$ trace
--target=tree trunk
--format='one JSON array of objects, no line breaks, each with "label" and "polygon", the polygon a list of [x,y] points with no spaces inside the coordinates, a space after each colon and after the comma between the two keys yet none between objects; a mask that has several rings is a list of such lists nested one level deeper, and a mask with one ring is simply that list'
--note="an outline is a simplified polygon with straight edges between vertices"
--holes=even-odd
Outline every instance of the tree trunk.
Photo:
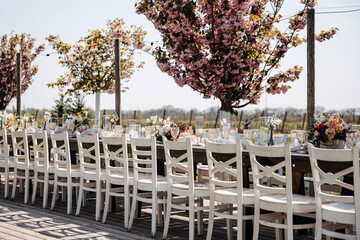
[{"label": "tree trunk", "polygon": [[100,92],[96,92],[96,96],[95,109],[95,123],[98,123],[100,120],[100,94],[101,94]]}]

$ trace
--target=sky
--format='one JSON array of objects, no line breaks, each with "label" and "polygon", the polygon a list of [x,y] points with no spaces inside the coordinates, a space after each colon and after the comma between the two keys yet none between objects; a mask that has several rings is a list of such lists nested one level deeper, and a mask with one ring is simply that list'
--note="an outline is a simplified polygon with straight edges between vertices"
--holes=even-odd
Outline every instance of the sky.
[{"label": "sky", "polygon": [[[26,108],[44,108],[51,109],[58,96],[58,90],[49,88],[45,85],[54,81],[67,70],[59,65],[57,54],[45,55],[54,51],[44,39],[51,34],[59,35],[63,41],[72,44],[87,34],[88,29],[99,29],[106,28],[106,19],[123,18],[127,26],[133,25],[142,26],[147,32],[146,41],[161,41],[160,35],[151,22],[142,15],[135,14],[134,0],[64,0],[60,1],[50,0],[0,0],[1,4],[0,13],[0,35],[8,34],[12,31],[18,33],[27,32],[37,39],[36,45],[46,43],[46,50],[34,61],[39,67],[38,73],[34,78],[34,82],[22,96],[22,105]],[[360,75],[358,71],[360,67],[360,29],[358,25],[360,21],[360,11],[349,13],[316,14],[315,21],[316,33],[336,26],[339,30],[332,40],[321,43],[316,42],[315,50],[316,96],[316,105],[331,109],[359,108]],[[126,85],[130,90],[122,95],[122,110],[142,110],[157,109],[169,105],[187,110],[196,109],[201,111],[214,106],[219,108],[220,102],[216,99],[203,99],[201,95],[188,87],[179,87],[171,77],[159,70],[152,56],[142,53],[137,59],[146,62],[144,68],[137,71]],[[299,47],[290,50],[282,61],[280,70],[284,71],[291,66],[300,65],[304,68],[299,80],[291,84],[292,88],[288,93],[279,95],[270,95],[264,94],[259,104],[247,106],[244,110],[250,110],[256,108],[285,108],[289,107],[300,108],[306,108],[306,43]],[[341,11],[360,8],[360,0],[319,0],[315,13]],[[299,0],[286,0],[281,14],[285,17],[295,14],[300,8]],[[115,109],[115,95],[101,94],[101,109]],[[86,106],[95,109],[95,96],[89,94],[86,98]],[[9,108],[16,105],[14,100]],[[285,23],[278,28],[286,28]],[[301,34],[305,36],[306,29]]]}]

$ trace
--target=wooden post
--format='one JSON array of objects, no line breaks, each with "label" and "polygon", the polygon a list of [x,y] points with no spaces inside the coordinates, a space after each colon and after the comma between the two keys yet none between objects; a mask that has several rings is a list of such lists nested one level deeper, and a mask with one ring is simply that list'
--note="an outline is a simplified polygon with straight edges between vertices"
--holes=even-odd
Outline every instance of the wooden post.
[{"label": "wooden post", "polygon": [[314,19],[315,14],[315,10],[313,9],[309,9],[307,15],[307,127],[309,128],[312,124],[314,122],[315,104],[315,17]]},{"label": "wooden post", "polygon": [[115,111],[118,116],[119,116],[119,120],[116,123],[120,125],[122,121],[121,110],[121,85],[120,60],[120,44],[119,39],[115,39]]},{"label": "wooden post", "polygon": [[284,117],[281,130],[281,133],[283,133],[285,125],[287,118],[287,112],[286,110]]},{"label": "wooden post", "polygon": [[302,123],[302,128],[300,128],[304,130],[305,123],[306,117],[306,113],[304,113]]},{"label": "wooden post", "polygon": [[191,125],[193,114],[193,110],[191,110],[190,114],[189,125]]},{"label": "wooden post", "polygon": [[21,54],[19,51],[16,55],[17,59],[17,115],[20,116],[21,114],[21,87],[22,83],[21,78]]},{"label": "wooden post", "polygon": [[166,113],[166,109],[164,109],[163,116],[163,118],[161,119],[165,120]]},{"label": "wooden post", "polygon": [[220,112],[220,108],[217,113],[215,123],[214,128],[217,128],[217,123],[219,118]]},{"label": "wooden post", "polygon": [[265,115],[265,111],[263,110],[260,116],[261,116],[261,117]]},{"label": "wooden post", "polygon": [[134,114],[133,120],[134,119],[136,119],[137,115],[137,111],[135,109]]}]

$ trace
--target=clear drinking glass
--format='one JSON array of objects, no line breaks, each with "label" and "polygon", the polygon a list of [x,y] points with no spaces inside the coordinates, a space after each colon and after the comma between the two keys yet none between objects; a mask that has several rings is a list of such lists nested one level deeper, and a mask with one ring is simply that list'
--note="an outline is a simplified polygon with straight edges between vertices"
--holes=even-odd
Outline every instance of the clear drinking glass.
[{"label": "clear drinking glass", "polygon": [[244,129],[243,131],[244,139],[247,141],[252,141],[253,137],[253,131],[250,129]]},{"label": "clear drinking glass", "polygon": [[215,141],[218,137],[219,132],[217,128],[212,128],[208,129],[208,132],[210,141]]},{"label": "clear drinking glass", "polygon": [[146,138],[150,138],[153,134],[154,132],[154,128],[156,127],[152,126],[145,126],[145,136]]},{"label": "clear drinking glass", "polygon": [[131,124],[130,126],[129,124],[128,132],[131,137],[136,138],[140,136],[141,126],[137,124]]},{"label": "clear drinking glass", "polygon": [[115,125],[114,127],[114,131],[116,135],[120,136],[123,130],[123,126],[121,125]]},{"label": "clear drinking glass", "polygon": [[228,140],[230,136],[231,131],[231,127],[227,126],[226,126],[222,128],[222,134],[225,140]]},{"label": "clear drinking glass", "polygon": [[265,117],[259,117],[259,126],[261,131],[260,134],[260,141],[262,145],[267,143],[269,139],[269,128],[267,124],[268,124],[271,117],[267,116],[263,116]]},{"label": "clear drinking glass", "polygon": [[359,140],[359,133],[346,133],[346,143],[350,149],[351,148],[352,148],[357,145],[357,144]]},{"label": "clear drinking glass", "polygon": [[31,121],[31,127],[34,128],[32,129],[36,131],[38,128],[38,122],[37,121],[33,121],[32,123]]},{"label": "clear drinking glass", "polygon": [[259,129],[252,129],[252,136],[256,144],[257,143],[258,143],[260,139],[261,134],[261,130]]},{"label": "clear drinking glass", "polygon": [[193,127],[191,126],[189,126],[188,133],[190,136],[193,135]]},{"label": "clear drinking glass", "polygon": [[197,134],[200,132],[197,130],[202,129],[204,128],[204,117],[202,116],[195,116],[195,122],[196,134]]},{"label": "clear drinking glass", "polygon": [[180,131],[179,127],[175,126],[174,126],[170,128],[170,133],[173,138],[173,140],[174,140],[176,141]]},{"label": "clear drinking glass", "polygon": [[306,139],[306,131],[304,130],[297,130],[296,132],[296,136],[298,143],[299,141],[300,146],[301,146],[305,143]]}]

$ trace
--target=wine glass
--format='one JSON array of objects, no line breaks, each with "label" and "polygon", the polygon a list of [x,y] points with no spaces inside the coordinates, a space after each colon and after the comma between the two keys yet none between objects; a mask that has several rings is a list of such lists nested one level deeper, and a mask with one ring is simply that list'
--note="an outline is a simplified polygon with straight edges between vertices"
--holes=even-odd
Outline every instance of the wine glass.
[{"label": "wine glass", "polygon": [[196,134],[199,134],[199,130],[204,128],[204,117],[202,116],[195,116],[195,122]]},{"label": "wine glass", "polygon": [[180,130],[178,126],[174,126],[170,128],[170,133],[174,141],[177,141],[177,138],[179,134]]},{"label": "wine glass", "polygon": [[346,143],[350,149],[351,148],[352,148],[357,145],[359,138],[359,133],[346,133]]},{"label": "wine glass", "polygon": [[229,139],[231,131],[231,127],[227,126],[226,126],[222,128],[222,134],[225,140],[227,141]]},{"label": "wine glass", "polygon": [[57,123],[55,122],[49,122],[48,125],[49,130],[54,131],[56,129],[57,125]]},{"label": "wine glass", "polygon": [[67,128],[69,132],[73,132],[75,128],[75,124],[71,121],[70,120],[67,124]]}]

